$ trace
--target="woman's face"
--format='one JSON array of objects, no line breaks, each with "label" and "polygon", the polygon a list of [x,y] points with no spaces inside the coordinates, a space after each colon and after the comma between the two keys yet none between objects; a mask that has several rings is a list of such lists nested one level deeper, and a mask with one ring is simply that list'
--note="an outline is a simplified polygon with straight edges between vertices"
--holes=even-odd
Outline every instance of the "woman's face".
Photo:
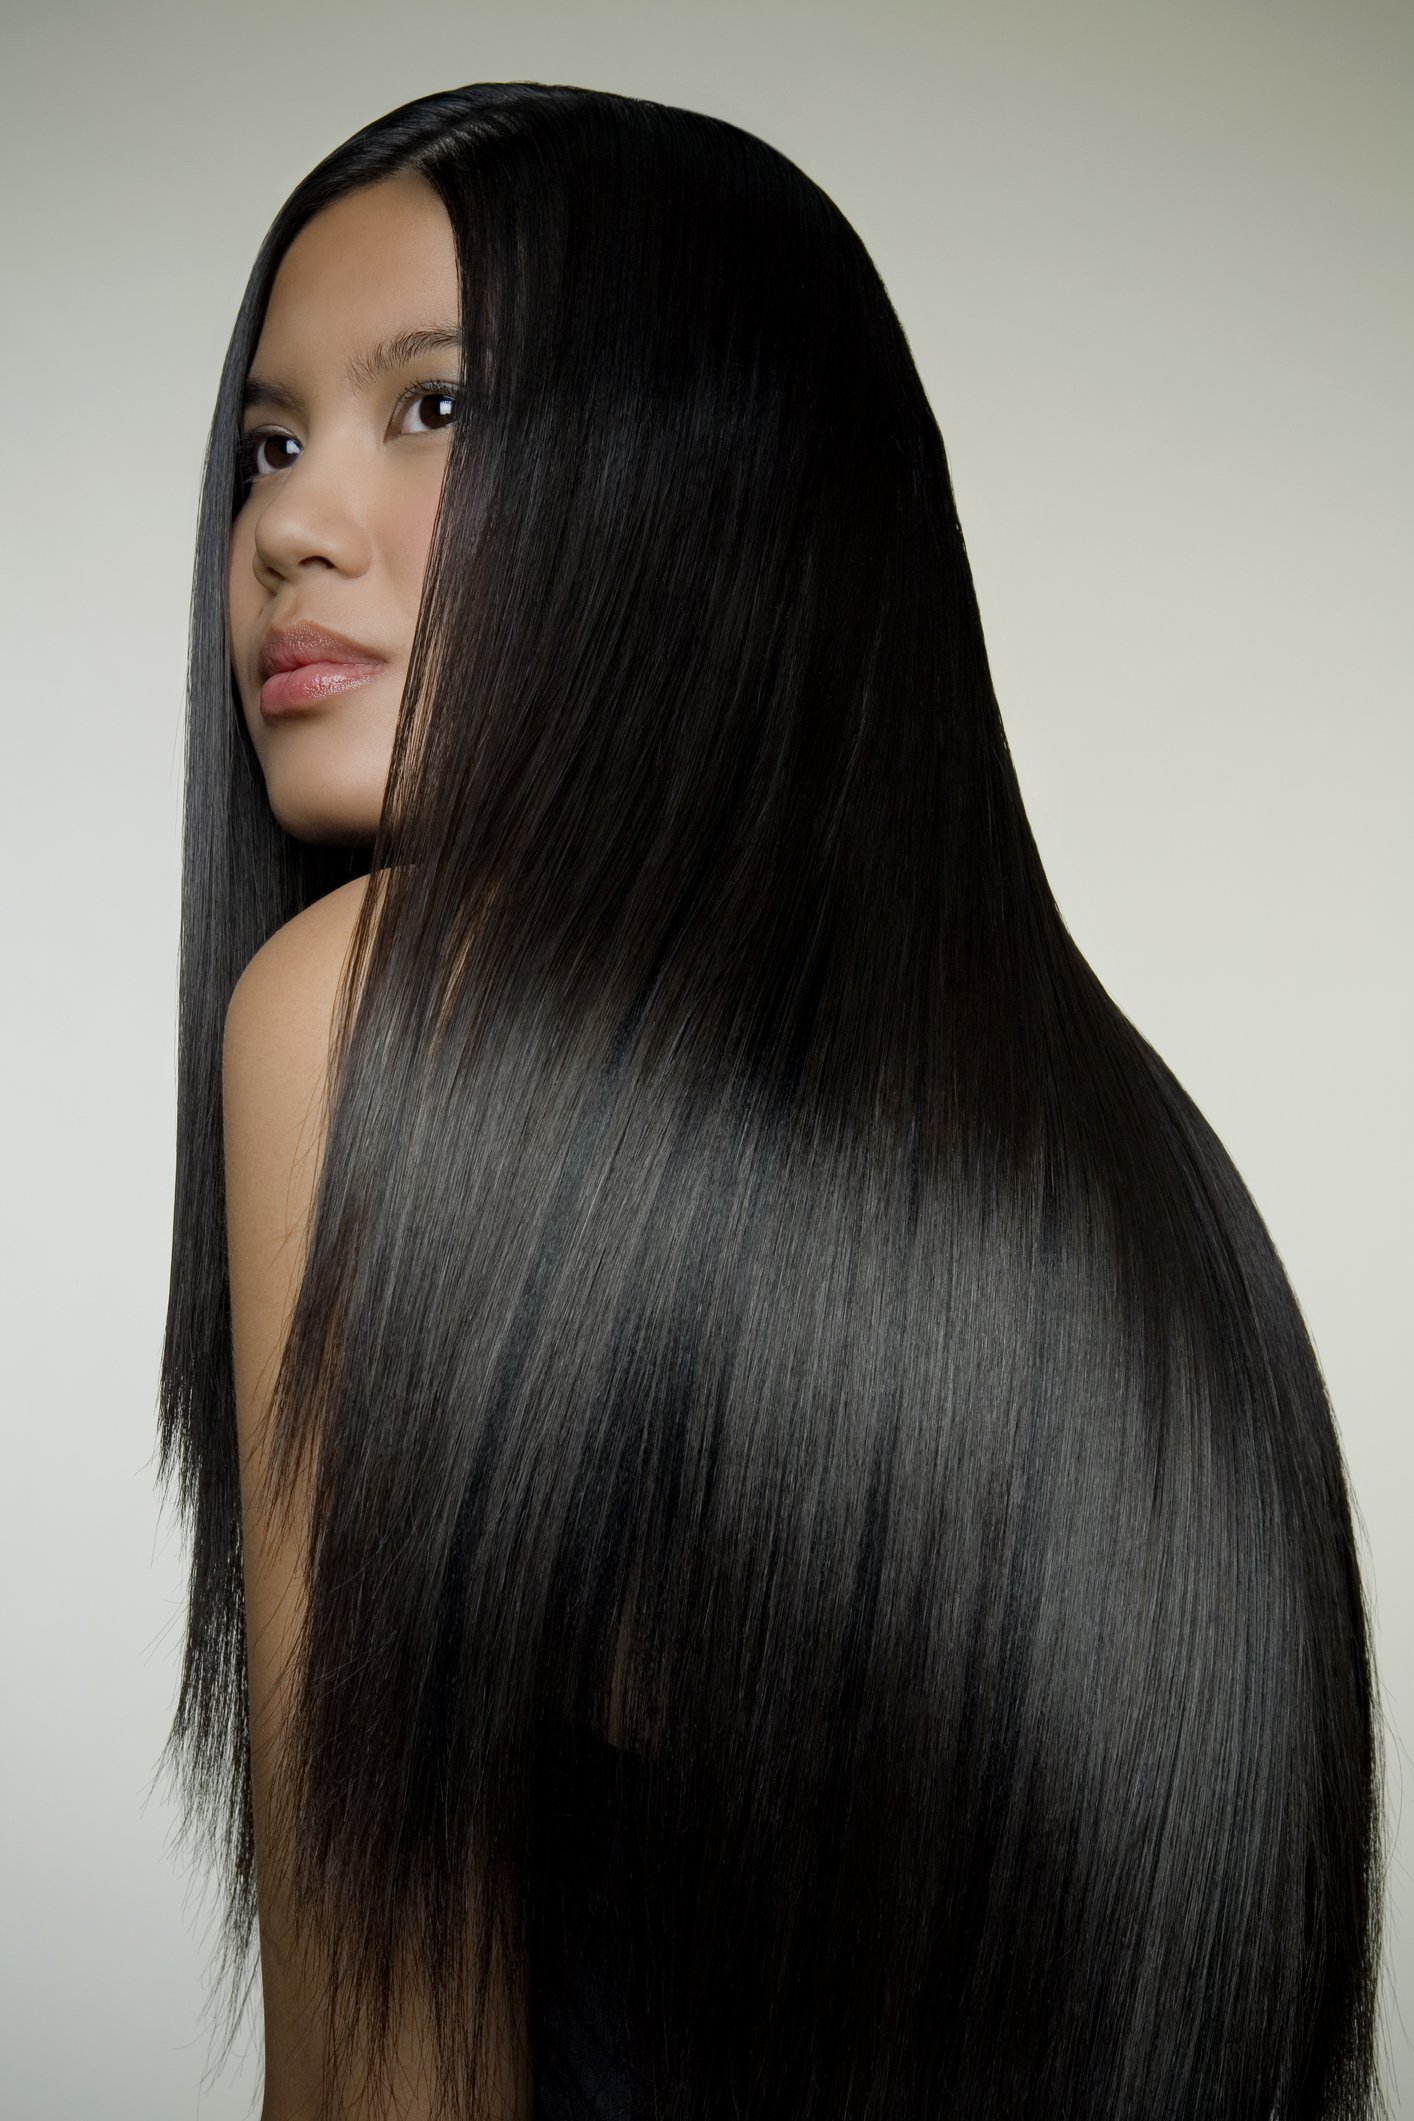
[{"label": "woman's face", "polygon": [[[335,845],[367,844],[376,830],[456,408],[446,393],[461,380],[457,265],[450,222],[438,195],[422,177],[402,173],[337,200],[301,229],[279,265],[249,370],[242,450],[248,489],[232,526],[229,557],[230,652],[237,690],[276,819],[295,837]],[[321,627],[345,637],[342,645],[299,638],[302,627]],[[304,667],[266,678],[273,649]],[[321,645],[330,656],[363,660],[320,663]],[[389,343],[416,333],[417,344]]]}]

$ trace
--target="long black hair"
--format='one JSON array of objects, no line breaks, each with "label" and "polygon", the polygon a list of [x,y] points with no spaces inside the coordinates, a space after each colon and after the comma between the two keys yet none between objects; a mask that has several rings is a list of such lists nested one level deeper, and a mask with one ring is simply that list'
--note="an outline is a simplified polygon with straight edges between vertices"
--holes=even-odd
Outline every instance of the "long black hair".
[{"label": "long black hair", "polygon": [[[240,1505],[224,1232],[220,1059],[225,1005],[255,948],[331,885],[369,871],[339,1011],[327,1140],[302,1283],[272,1405],[278,1492],[308,1469],[318,1493],[285,1802],[301,1900],[335,1943],[330,2007],[376,2027],[408,1962],[436,1998],[446,2114],[478,2113],[479,1976],[494,1952],[534,1977],[534,1938],[553,1932],[553,1877],[538,1863],[566,1732],[619,1733],[607,1799],[634,1854],[631,2052],[648,2113],[665,2117],[1193,2117],[1270,2121],[1375,2113],[1380,1751],[1368,1634],[1342,1460],[1317,1357],[1272,1239],[1229,1155],[1175,1077],[1102,987],[1062,921],[1027,821],[1000,717],[942,440],[879,273],[839,209],[783,155],[731,123],[635,98],[520,82],[429,94],[361,129],[294,189],[257,256],[224,364],[202,484],[191,632],[174,1246],[161,1395],[161,1477],[177,1472],[193,1538],[188,1644],[170,1747],[225,1879],[228,1965],[243,1964],[255,1917]],[[455,231],[466,373],[378,833],[370,852],[297,843],[274,820],[233,690],[225,602],[242,384],[280,257],[311,216],[353,189],[407,170],[435,186]]]}]

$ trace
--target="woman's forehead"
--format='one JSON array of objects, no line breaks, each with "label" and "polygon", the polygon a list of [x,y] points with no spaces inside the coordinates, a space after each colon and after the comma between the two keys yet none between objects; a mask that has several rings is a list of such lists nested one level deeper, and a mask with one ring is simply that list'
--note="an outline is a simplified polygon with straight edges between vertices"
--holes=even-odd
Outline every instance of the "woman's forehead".
[{"label": "woman's forehead", "polygon": [[278,383],[293,380],[273,373],[275,365],[354,363],[349,381],[367,383],[386,372],[395,340],[406,338],[408,357],[430,350],[427,339],[457,333],[458,277],[455,243],[445,207],[425,179],[386,179],[333,202],[302,228],[279,262],[251,365],[252,374]]}]

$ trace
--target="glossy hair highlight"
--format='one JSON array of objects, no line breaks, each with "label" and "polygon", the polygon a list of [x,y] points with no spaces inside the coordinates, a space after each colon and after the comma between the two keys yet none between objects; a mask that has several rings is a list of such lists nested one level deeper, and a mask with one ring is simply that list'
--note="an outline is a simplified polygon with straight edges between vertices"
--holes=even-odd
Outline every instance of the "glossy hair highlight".
[{"label": "glossy hair highlight", "polygon": [[[360,130],[299,184],[260,247],[227,353],[204,471],[192,610],[173,1264],[161,1388],[161,1477],[177,1476],[193,1539],[187,1649],[170,1751],[226,1885],[225,1964],[238,1977],[255,1929],[240,1502],[225,1244],[220,1065],[224,1012],[239,972],[271,931],[341,880],[370,870],[341,1008],[327,1141],[303,1281],[273,1400],[276,1501],[309,1466],[319,1496],[284,1805],[301,1901],[336,1942],[330,2018],[386,2030],[397,1968],[414,1965],[436,1999],[445,2113],[481,2115],[482,1975],[494,1959],[529,1979],[557,1936],[556,1880],[538,1858],[569,1732],[621,1716],[630,2010],[622,2030],[644,2111],[668,2120],[1048,2116],[1278,2121],[1374,2115],[1380,1883],[1378,1737],[1368,1632],[1340,1450],[1316,1356],[1273,1241],[1230,1157],[1181,1085],[1102,987],[1062,922],[1028,825],[1000,717],[942,440],[879,273],[839,209],[780,152],[720,119],[616,95],[514,82],[423,96]],[[378,837],[370,853],[298,844],[275,823],[234,695],[226,617],[241,386],[283,251],[322,206],[402,170],[435,186],[456,234],[466,373]]]}]

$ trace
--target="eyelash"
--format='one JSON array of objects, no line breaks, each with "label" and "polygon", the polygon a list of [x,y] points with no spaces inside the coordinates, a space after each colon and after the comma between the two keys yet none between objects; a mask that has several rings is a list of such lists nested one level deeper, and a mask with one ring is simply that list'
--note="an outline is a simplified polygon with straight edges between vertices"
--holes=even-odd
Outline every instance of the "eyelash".
[{"label": "eyelash", "polygon": [[[252,487],[274,474],[270,471],[258,472],[254,469],[254,459],[261,444],[270,438],[284,434],[285,430],[269,425],[249,431],[241,438],[237,452],[237,479],[242,494],[248,494]],[[449,380],[429,379],[412,384],[397,400],[394,410],[396,417],[408,405],[421,397],[432,396],[449,397],[459,404],[463,394],[463,386]]]}]

